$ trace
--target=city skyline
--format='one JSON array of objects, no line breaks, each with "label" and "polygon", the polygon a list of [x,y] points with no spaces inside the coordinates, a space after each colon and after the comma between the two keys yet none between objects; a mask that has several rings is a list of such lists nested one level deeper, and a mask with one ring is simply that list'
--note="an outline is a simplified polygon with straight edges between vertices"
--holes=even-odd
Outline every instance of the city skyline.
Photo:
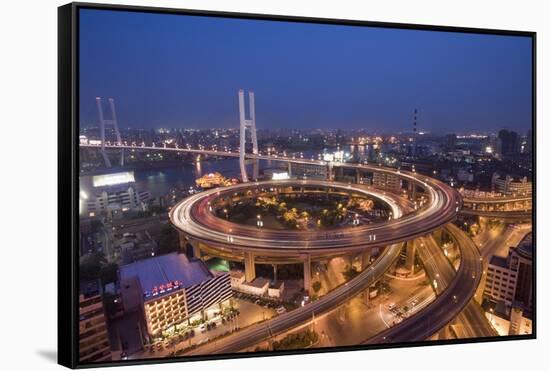
[{"label": "city skyline", "polygon": [[[252,88],[257,94],[257,105],[262,112],[258,119],[258,128],[335,128],[362,129],[379,132],[381,127],[390,132],[405,132],[411,130],[414,109],[419,108],[418,129],[435,133],[493,131],[505,128],[524,134],[531,125],[531,46],[529,37],[467,34],[334,25],[328,25],[153,14],[82,10],[81,19],[81,79],[80,110],[82,126],[97,123],[94,98],[100,96],[116,98],[121,127],[142,128],[176,127],[203,128],[209,127],[234,128],[239,124],[234,95],[239,88]],[[95,27],[100,17],[102,28]]]},{"label": "city skyline", "polygon": [[508,336],[535,337],[534,153],[531,117],[531,37],[350,26],[230,18],[81,9],[80,14],[80,75],[78,157],[78,241],[79,334],[78,357],[80,364],[218,355],[226,356],[287,350],[315,351],[339,347],[444,342],[488,341]]}]

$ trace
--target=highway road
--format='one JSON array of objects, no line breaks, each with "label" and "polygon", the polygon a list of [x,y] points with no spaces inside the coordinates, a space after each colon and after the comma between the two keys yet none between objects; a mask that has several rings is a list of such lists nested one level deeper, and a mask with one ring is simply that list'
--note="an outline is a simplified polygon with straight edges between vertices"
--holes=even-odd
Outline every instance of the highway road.
[{"label": "highway road", "polygon": [[[279,255],[286,253],[301,253],[340,253],[372,247],[383,247],[394,243],[413,239],[430,232],[453,220],[456,216],[461,205],[460,197],[454,189],[436,180],[420,179],[413,177],[427,192],[428,202],[416,212],[403,214],[400,205],[403,201],[401,196],[360,185],[350,184],[319,180],[285,180],[243,183],[232,186],[208,190],[189,197],[183,200],[170,211],[170,219],[175,227],[190,237],[203,242],[209,246],[261,253],[269,253]],[[272,230],[237,224],[216,217],[209,209],[209,204],[218,198],[249,190],[285,186],[330,188],[345,192],[362,194],[368,197],[375,197],[390,205],[394,219],[384,223],[342,228],[333,233],[322,233],[315,231]]]},{"label": "highway road", "polygon": [[[455,319],[463,309],[467,307],[477,288],[482,272],[482,266],[478,249],[472,241],[455,225],[450,224],[445,227],[460,247],[461,255],[461,263],[454,279],[451,277],[454,271],[451,265],[439,248],[433,244],[424,242],[419,251],[421,257],[425,262],[426,271],[431,278],[432,284],[438,295],[436,299],[423,310],[406,320],[364,341],[363,344],[372,344],[420,341],[426,340]],[[484,335],[492,336],[497,333],[487,331]],[[469,310],[467,316],[474,316],[476,312]],[[475,324],[473,328],[480,326],[484,328],[482,324]],[[422,251],[424,247],[428,251]]]},{"label": "highway road", "polygon": [[[397,308],[402,310],[408,306],[407,317],[422,309],[436,298],[431,287],[423,283],[424,279],[412,280],[403,280],[393,279],[388,283],[392,291],[387,297],[384,293],[373,299],[367,299],[365,291],[336,309],[323,316],[316,316],[315,319],[284,334],[301,331],[305,328],[312,328],[321,336],[321,340],[314,348],[341,346],[353,346],[363,341],[366,337],[373,336],[389,327],[394,321],[400,321],[399,317],[387,307],[391,302]],[[255,350],[253,346],[247,350]],[[266,341],[261,346],[267,346]]]},{"label": "highway road", "polygon": [[[421,341],[427,339],[448,324],[466,308],[465,315],[471,323],[470,317],[478,319],[476,307],[468,308],[482,273],[479,251],[473,242],[457,227],[451,224],[446,228],[461,247],[462,262],[453,280],[449,272],[453,272],[453,268],[438,247],[432,245],[424,256],[425,260],[434,262],[428,265],[438,283],[432,284],[438,293],[437,298],[418,312],[402,322],[393,326],[366,340],[362,344],[374,344],[394,342]],[[283,332],[308,322],[313,318],[327,312],[353,297],[379,278],[398,256],[402,245],[394,244],[368,269],[346,285],[341,286],[317,301],[273,319],[253,326],[235,334],[204,345],[184,354],[187,356],[238,351],[252,346]],[[477,333],[486,330],[486,321],[483,316],[483,321],[474,324],[469,327]],[[493,336],[497,333],[490,331],[483,332],[481,336]],[[437,290],[440,285],[446,289]]]},{"label": "highway road", "polygon": [[[373,195],[387,201],[394,212],[394,220],[377,227],[376,231],[365,231],[360,228],[355,228],[334,239],[318,233],[314,236],[302,237],[295,239],[280,239],[275,235],[261,235],[267,232],[254,229],[254,233],[247,235],[250,231],[230,231],[236,235],[228,235],[227,228],[220,231],[201,226],[197,221],[207,214],[192,213],[194,205],[222,190],[207,191],[186,199],[171,210],[170,217],[175,226],[182,231],[206,242],[226,246],[228,242],[234,248],[280,252],[289,248],[304,251],[346,249],[350,246],[389,246],[381,256],[369,268],[354,279],[312,303],[270,320],[254,325],[235,334],[206,344],[185,354],[187,356],[233,352],[246,348],[308,321],[315,316],[330,311],[371,285],[386,271],[399,255],[401,244],[395,242],[411,240],[428,233],[452,221],[463,204],[461,198],[455,190],[441,182],[418,174],[370,165],[337,163],[329,164],[323,161],[247,154],[246,159],[264,159],[338,167],[338,166],[391,174],[413,182],[425,190],[429,200],[428,205],[414,213],[402,216],[396,203],[385,193]],[[462,260],[454,279],[447,272],[453,270],[439,248],[440,256],[430,249],[424,257],[434,278],[432,283],[438,295],[433,302],[408,319],[368,339],[365,344],[396,342],[419,341],[427,339],[450,322],[464,309],[466,317],[478,318],[475,310],[468,310],[469,304],[481,277],[482,266],[477,246],[455,226],[450,224],[446,227],[460,247]],[[188,152],[234,157],[239,153],[196,150],[188,150]],[[246,183],[227,188],[231,191],[260,183]],[[337,183],[319,180],[326,187],[336,187]],[[358,186],[348,185],[355,192],[365,191]],[[471,327],[483,329],[485,325],[481,322]],[[198,211],[205,213],[204,202]],[[186,150],[164,149],[187,152]],[[278,181],[277,185],[285,184]]]},{"label": "highway road", "polygon": [[532,196],[506,196],[504,197],[484,197],[476,198],[464,197],[464,202],[480,204],[501,204],[507,202],[525,202],[532,201]]},{"label": "highway road", "polygon": [[466,208],[462,208],[460,213],[466,215],[471,215],[497,219],[512,220],[526,221],[532,219],[532,210],[508,211],[488,211],[474,210]]},{"label": "highway road", "polygon": [[[517,246],[523,237],[532,230],[531,224],[524,224],[520,225],[501,225],[489,230],[487,226],[484,231],[473,238],[480,248],[483,261],[483,270],[486,271],[491,257],[495,255],[503,257],[507,257],[510,247]],[[480,303],[483,296],[483,290],[485,283],[486,275],[484,275],[475,296],[476,300]]]},{"label": "highway road", "polygon": [[403,244],[395,244],[386,248],[383,254],[365,270],[356,277],[317,300],[297,309],[261,323],[251,326],[229,336],[210,342],[183,354],[187,356],[235,352],[259,343],[275,335],[293,328],[335,308],[343,302],[347,301],[364,290],[378,280],[389,268],[398,257]]}]

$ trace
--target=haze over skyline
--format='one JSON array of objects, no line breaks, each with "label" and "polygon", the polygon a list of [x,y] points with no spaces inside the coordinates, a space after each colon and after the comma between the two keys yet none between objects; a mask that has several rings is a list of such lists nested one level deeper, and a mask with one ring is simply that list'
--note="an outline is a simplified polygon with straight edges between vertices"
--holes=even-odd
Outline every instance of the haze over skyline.
[{"label": "haze over skyline", "polygon": [[528,37],[484,35],[364,27],[234,19],[85,9],[80,15],[80,121],[84,126],[98,123],[95,96],[116,98],[119,126],[138,128],[238,128],[237,90],[241,88],[255,90],[258,129],[285,127],[306,129],[319,128],[363,129],[375,132],[411,131],[414,107],[419,109],[418,129],[440,133],[493,132],[505,127],[525,134],[531,126],[531,41]]}]

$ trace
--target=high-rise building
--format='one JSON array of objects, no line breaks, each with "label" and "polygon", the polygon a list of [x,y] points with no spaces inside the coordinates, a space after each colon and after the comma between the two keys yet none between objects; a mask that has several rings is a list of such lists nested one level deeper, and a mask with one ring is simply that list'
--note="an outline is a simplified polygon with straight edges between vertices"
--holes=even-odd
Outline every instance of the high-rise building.
[{"label": "high-rise building", "polygon": [[532,334],[533,285],[532,278],[532,257],[533,247],[532,234],[528,233],[516,248],[511,248],[507,257],[493,256],[490,261],[488,268],[484,291],[486,315],[490,321],[501,335]]},{"label": "high-rise building", "polygon": [[509,131],[504,129],[499,131],[498,138],[500,146],[499,147],[501,155],[513,155],[519,153],[519,137],[517,133],[513,131]]},{"label": "high-rise building", "polygon": [[112,356],[111,351],[101,294],[101,285],[99,281],[93,281],[81,284],[79,303],[79,359],[81,363],[105,361],[110,361]]},{"label": "high-rise building", "polygon": [[289,168],[290,170],[289,176],[300,178],[315,179],[328,179],[328,171],[326,166],[313,164],[301,163],[291,163]]},{"label": "high-rise building", "polygon": [[456,134],[448,134],[446,137],[446,146],[447,150],[451,151],[455,150],[456,146],[456,141],[457,139]]},{"label": "high-rise building", "polygon": [[533,288],[532,283],[532,235],[528,234],[515,248],[511,248],[507,257],[493,256],[490,261],[488,268],[486,283],[484,291],[485,295],[496,301],[503,301],[507,307],[516,306],[520,306],[526,311],[531,311],[532,305]]},{"label": "high-rise building", "polygon": [[400,179],[397,175],[384,173],[380,172],[373,172],[373,178],[372,183],[375,187],[392,191],[393,192],[400,192],[402,184]]}]

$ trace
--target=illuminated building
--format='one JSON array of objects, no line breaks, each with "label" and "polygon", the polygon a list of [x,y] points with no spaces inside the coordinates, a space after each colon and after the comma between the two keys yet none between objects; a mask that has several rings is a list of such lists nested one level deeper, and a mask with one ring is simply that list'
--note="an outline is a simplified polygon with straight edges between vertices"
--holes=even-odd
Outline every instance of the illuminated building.
[{"label": "illuminated building", "polygon": [[120,173],[115,173],[93,176],[92,181],[93,179],[93,186],[96,187],[112,186],[115,185],[131,183],[135,182],[135,180],[133,172],[118,172]]},{"label": "illuminated building", "polygon": [[245,273],[241,271],[230,270],[231,284],[232,290],[260,297],[263,296],[267,296],[276,298],[280,298],[284,290],[284,281],[277,281],[276,283],[270,284],[269,280],[261,277],[257,277],[251,282],[246,282]]},{"label": "illuminated building", "polygon": [[532,317],[530,311],[526,312],[524,310],[521,306],[513,306],[510,312],[510,320],[509,335],[523,335],[532,333]]},{"label": "illuminated building", "polygon": [[99,281],[92,281],[82,285],[79,300],[79,359],[81,363],[104,361],[109,361],[112,359],[105,315],[102,300]]},{"label": "illuminated building", "polygon": [[150,191],[141,191],[136,189],[134,176],[133,172],[122,172],[92,176],[92,188],[86,192],[81,184],[80,199],[80,214],[93,217],[103,213],[106,213],[112,216],[118,216],[125,212],[132,210],[144,210],[150,198]]},{"label": "illuminated building", "polygon": [[532,297],[533,293],[532,280],[532,235],[528,234],[520,243],[517,247],[511,248],[507,257],[493,256],[490,261],[487,273],[486,285],[484,291],[485,295],[496,301],[503,301],[507,307],[516,306],[520,306],[527,310],[532,309]]},{"label": "illuminated building", "polygon": [[221,186],[227,186],[232,184],[231,180],[224,178],[220,173],[216,172],[214,173],[210,173],[205,175],[200,178],[196,179],[196,185],[202,188],[206,189]]},{"label": "illuminated building", "polygon": [[501,193],[505,195],[521,196],[528,196],[532,195],[532,182],[528,181],[526,177],[519,179],[515,179],[507,174],[504,178],[500,177],[498,173],[494,173],[492,179],[492,186],[495,192]]},{"label": "illuminated building", "polygon": [[120,268],[120,283],[124,309],[126,312],[136,310],[143,310],[148,333],[153,336],[157,335],[186,321],[190,322],[196,319],[207,319],[232,297],[230,273],[224,272],[211,272],[201,260],[189,260],[184,254],[172,253],[125,265]]},{"label": "illuminated building", "polygon": [[401,183],[400,179],[397,175],[378,172],[374,172],[373,177],[372,183],[375,187],[389,190],[395,192],[399,192],[401,188]]},{"label": "illuminated building", "polygon": [[292,177],[312,179],[328,179],[328,174],[327,167],[313,164],[297,163],[290,163],[290,169],[289,176]]},{"label": "illuminated building", "polygon": [[284,291],[284,281],[277,281],[277,282],[270,284],[269,288],[268,289],[268,296],[271,297],[277,298],[281,298]]}]

